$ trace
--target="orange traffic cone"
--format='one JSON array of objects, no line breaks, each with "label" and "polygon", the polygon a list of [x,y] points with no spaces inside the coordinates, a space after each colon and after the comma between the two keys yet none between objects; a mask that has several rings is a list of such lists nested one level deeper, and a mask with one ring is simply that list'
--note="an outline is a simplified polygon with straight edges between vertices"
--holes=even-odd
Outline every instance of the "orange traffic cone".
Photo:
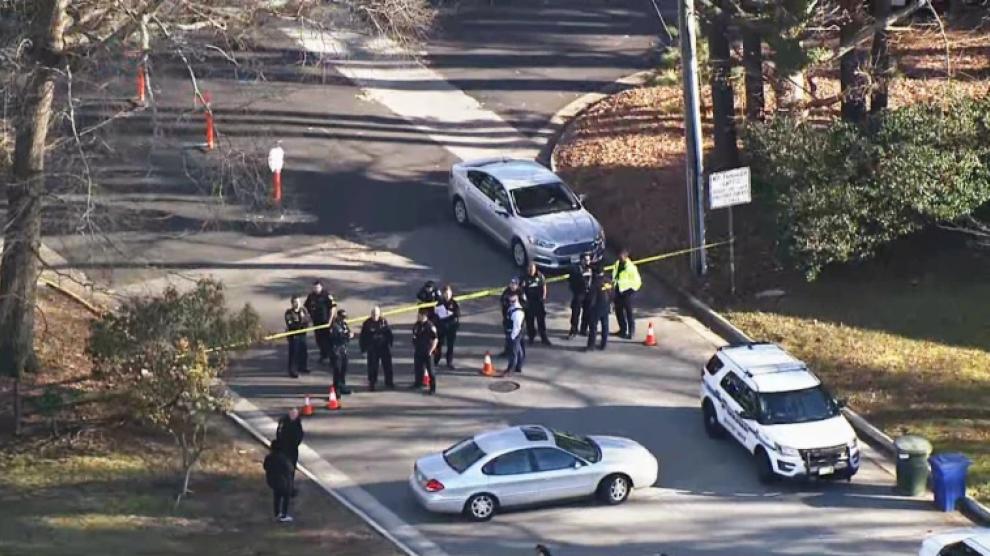
[{"label": "orange traffic cone", "polygon": [[304,399],[304,404],[301,410],[301,415],[306,416],[312,416],[314,413],[314,409],[311,403],[310,397],[307,394]]},{"label": "orange traffic cone", "polygon": [[657,342],[652,321],[648,325],[647,335],[643,343],[643,345],[650,347],[657,346]]},{"label": "orange traffic cone", "polygon": [[431,384],[431,379],[430,374],[424,371],[423,378],[423,387],[426,388],[430,388]]},{"label": "orange traffic cone", "polygon": [[337,410],[341,409],[341,404],[336,395],[335,388],[332,386],[330,386],[328,400],[326,407],[330,410]]},{"label": "orange traffic cone", "polygon": [[495,372],[492,362],[490,352],[486,352],[484,358],[483,368],[481,372],[484,376],[494,376]]}]

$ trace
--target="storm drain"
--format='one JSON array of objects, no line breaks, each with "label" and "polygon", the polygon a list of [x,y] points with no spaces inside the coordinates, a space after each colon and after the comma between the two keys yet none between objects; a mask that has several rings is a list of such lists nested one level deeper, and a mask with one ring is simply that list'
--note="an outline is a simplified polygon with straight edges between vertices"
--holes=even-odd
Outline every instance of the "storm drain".
[{"label": "storm drain", "polygon": [[490,384],[488,388],[492,391],[498,393],[506,393],[514,391],[520,389],[520,384],[516,382],[512,381],[504,380],[505,381],[500,381]]}]

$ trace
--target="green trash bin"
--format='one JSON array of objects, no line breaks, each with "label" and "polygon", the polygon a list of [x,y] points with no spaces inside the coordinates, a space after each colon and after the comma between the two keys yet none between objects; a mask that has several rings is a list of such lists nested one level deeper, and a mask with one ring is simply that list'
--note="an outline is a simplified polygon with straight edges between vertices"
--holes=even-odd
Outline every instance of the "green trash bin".
[{"label": "green trash bin", "polygon": [[907,435],[895,439],[894,444],[897,452],[896,473],[896,490],[899,494],[911,496],[919,496],[925,492],[929,475],[929,464],[927,460],[932,451],[932,446],[929,441],[919,436]]}]

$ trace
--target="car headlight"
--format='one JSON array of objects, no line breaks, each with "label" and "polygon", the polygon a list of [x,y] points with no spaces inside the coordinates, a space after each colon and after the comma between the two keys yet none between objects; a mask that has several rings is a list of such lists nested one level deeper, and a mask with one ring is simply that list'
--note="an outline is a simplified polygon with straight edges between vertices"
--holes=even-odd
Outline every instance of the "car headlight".
[{"label": "car headlight", "polygon": [[797,449],[780,445],[781,444],[775,444],[776,451],[782,455],[792,457],[796,457],[800,456],[800,452]]},{"label": "car headlight", "polygon": [[529,236],[528,241],[533,245],[543,248],[548,249],[552,249],[556,247],[555,243],[551,241],[542,239],[534,236]]}]

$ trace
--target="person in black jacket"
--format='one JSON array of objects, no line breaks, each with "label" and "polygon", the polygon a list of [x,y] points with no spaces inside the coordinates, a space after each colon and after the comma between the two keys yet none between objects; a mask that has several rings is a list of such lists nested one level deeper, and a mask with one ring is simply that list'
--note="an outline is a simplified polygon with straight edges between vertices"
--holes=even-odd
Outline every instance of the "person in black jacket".
[{"label": "person in black jacket", "polygon": [[[440,302],[440,294],[435,285],[434,281],[431,280],[426,282],[417,294],[417,301],[421,304],[430,303],[434,304]],[[435,307],[424,307],[419,310],[420,313],[425,313],[430,321],[435,321]]]},{"label": "person in black jacket", "polygon": [[342,308],[336,312],[335,317],[330,326],[330,361],[333,377],[333,387],[339,395],[347,395],[352,392],[346,385],[346,378],[348,363],[347,345],[354,336],[346,322],[347,312]]},{"label": "person in black jacket", "polygon": [[292,408],[279,420],[276,432],[275,441],[277,443],[279,450],[289,458],[293,466],[293,480],[298,461],[298,448],[304,437],[304,433],[298,409]]},{"label": "person in black jacket", "polygon": [[571,269],[568,280],[570,290],[572,295],[571,306],[570,328],[567,339],[571,338],[579,332],[583,335],[587,334],[589,320],[587,311],[588,295],[591,285],[593,274],[590,254],[584,253],[581,257],[580,263]]},{"label": "person in black jacket", "polygon": [[410,388],[415,389],[424,386],[424,375],[428,376],[430,380],[428,394],[434,394],[437,386],[433,362],[433,353],[438,347],[438,335],[435,325],[427,317],[426,312],[417,314],[417,321],[413,328],[412,337],[412,342],[414,346],[414,382]]},{"label": "person in black jacket", "polygon": [[263,465],[266,477],[266,482],[273,492],[273,506],[275,519],[281,522],[292,522],[293,518],[288,513],[290,500],[293,488],[293,465],[288,456],[280,450],[279,441],[273,441],[270,452],[264,460]]},{"label": "person in black jacket", "polygon": [[370,317],[363,323],[359,338],[359,345],[361,352],[367,354],[367,366],[369,389],[375,392],[378,376],[379,366],[383,366],[386,388],[390,389],[394,387],[391,350],[394,338],[392,331],[387,320],[382,317],[380,306],[374,306]]},{"label": "person in black jacket", "polygon": [[[304,332],[287,336],[288,350],[288,375],[293,378],[298,378],[299,373],[308,373],[306,336]],[[294,295],[291,299],[291,307],[287,309],[284,316],[287,332],[305,329],[309,326],[310,321],[308,313],[301,305],[299,297]]]},{"label": "person in black jacket", "polygon": [[454,298],[452,286],[448,284],[444,288],[441,295],[441,299],[435,310],[438,335],[438,346],[434,354],[434,364],[439,365],[441,354],[446,344],[446,365],[448,369],[454,369],[453,360],[453,354],[457,331],[459,327],[460,310],[459,305]]},{"label": "person in black jacket", "polygon": [[588,337],[586,351],[590,351],[594,347],[596,336],[600,330],[601,338],[598,350],[605,350],[609,333],[609,317],[612,300],[612,284],[600,264],[594,270],[592,282],[588,295],[587,308],[587,319],[590,327]]},{"label": "person in black jacket", "polygon": [[[512,277],[508,285],[503,291],[500,297],[501,313],[504,328],[508,318],[508,314],[511,304],[510,299],[515,297],[525,314],[527,307],[527,299],[525,293],[521,287],[520,281],[518,277]],[[507,338],[503,350],[498,357],[508,357],[512,348]],[[525,343],[523,343],[523,351],[525,351]]]},{"label": "person in black jacket", "polygon": [[531,262],[527,268],[527,272],[519,278],[523,294],[527,302],[525,316],[526,327],[529,344],[533,343],[538,331],[542,344],[551,345],[546,328],[546,303],[548,295],[548,289],[545,275],[537,268],[536,264]]},{"label": "person in black jacket", "polygon": [[[313,284],[312,292],[306,298],[304,305],[309,314],[314,326],[326,325],[332,321],[336,307],[334,299],[324,288],[321,282],[317,280]],[[314,331],[314,336],[320,352],[320,363],[327,361],[330,352],[329,329],[323,328]]]}]

